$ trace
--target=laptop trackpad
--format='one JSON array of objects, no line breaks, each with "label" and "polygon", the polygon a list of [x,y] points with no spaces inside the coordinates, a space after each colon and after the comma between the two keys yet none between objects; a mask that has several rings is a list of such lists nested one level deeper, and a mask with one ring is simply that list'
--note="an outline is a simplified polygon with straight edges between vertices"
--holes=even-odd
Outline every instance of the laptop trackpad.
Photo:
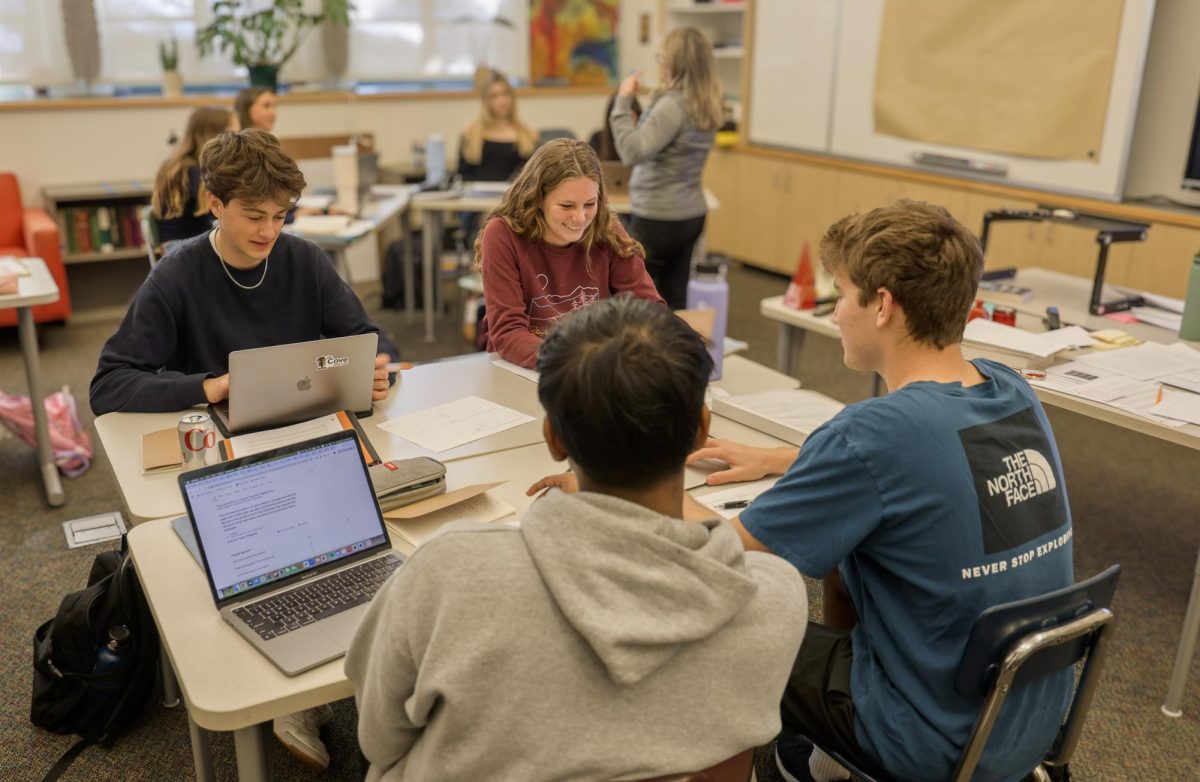
[{"label": "laptop trackpad", "polygon": [[370,604],[366,603],[328,617],[318,623],[319,628],[333,641],[342,645],[343,651],[347,649],[368,609]]}]

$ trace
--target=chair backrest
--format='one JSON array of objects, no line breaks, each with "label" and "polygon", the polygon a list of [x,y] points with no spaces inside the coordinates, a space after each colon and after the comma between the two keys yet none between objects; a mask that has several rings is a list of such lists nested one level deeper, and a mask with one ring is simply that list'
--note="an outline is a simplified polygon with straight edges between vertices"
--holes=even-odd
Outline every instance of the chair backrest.
[{"label": "chair backrest", "polygon": [[575,139],[576,137],[572,130],[565,128],[547,128],[539,130],[539,136],[538,145],[540,146],[551,140],[560,138]]},{"label": "chair backrest", "polygon": [[22,224],[24,210],[21,198],[18,181],[15,175],[11,173],[0,173],[0,246],[18,246],[24,243]]},{"label": "chair backrest", "polygon": [[643,782],[747,782],[751,779],[754,749],[750,748],[711,767],[699,771],[668,775],[640,781]]},{"label": "chair backrest", "polygon": [[1045,761],[1052,765],[1064,765],[1073,753],[1107,653],[1107,640],[1116,621],[1110,607],[1121,567],[1116,565],[1092,578],[1049,594],[997,606],[983,612],[973,625],[954,685],[960,694],[970,697],[987,696],[953,778],[958,782],[970,779],[987,743],[1005,699],[1013,687],[1068,668],[1086,659],[1063,731]]},{"label": "chair backrest", "polygon": [[141,233],[151,269],[155,266],[164,253],[160,243],[157,223],[153,213],[153,207],[147,204],[139,207],[138,212]]}]

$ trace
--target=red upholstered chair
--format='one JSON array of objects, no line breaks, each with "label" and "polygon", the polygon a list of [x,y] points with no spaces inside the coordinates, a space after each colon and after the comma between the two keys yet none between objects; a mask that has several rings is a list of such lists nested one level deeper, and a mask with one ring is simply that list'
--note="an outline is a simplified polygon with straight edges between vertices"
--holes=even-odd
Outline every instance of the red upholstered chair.
[{"label": "red upholstered chair", "polygon": [[[64,320],[72,314],[58,226],[45,210],[23,207],[17,178],[11,173],[0,173],[0,255],[33,256],[44,259],[60,290],[58,302],[32,307],[35,322],[58,321]],[[0,310],[0,326],[12,326],[16,324],[16,309]]]}]

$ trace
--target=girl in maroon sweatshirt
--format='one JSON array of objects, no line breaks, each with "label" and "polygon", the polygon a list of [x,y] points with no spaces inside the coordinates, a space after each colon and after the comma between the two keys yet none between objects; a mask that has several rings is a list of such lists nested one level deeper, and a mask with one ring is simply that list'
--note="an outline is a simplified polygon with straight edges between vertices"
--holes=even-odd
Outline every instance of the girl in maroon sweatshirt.
[{"label": "girl in maroon sweatshirt", "polygon": [[634,296],[665,304],[645,270],[643,246],[629,237],[609,209],[601,169],[594,149],[580,140],[557,139],[538,148],[488,219],[475,244],[476,263],[481,267],[486,313],[487,347],[517,365],[533,368],[542,338],[564,314],[591,303],[629,290]]}]

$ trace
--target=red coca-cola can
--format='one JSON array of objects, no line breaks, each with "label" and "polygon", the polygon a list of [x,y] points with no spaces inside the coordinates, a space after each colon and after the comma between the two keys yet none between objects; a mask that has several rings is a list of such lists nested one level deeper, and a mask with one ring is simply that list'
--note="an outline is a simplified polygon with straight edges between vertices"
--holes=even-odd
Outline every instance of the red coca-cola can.
[{"label": "red coca-cola can", "polygon": [[995,307],[993,310],[991,320],[995,322],[1015,327],[1017,319],[1017,312],[1014,308],[1008,307]]},{"label": "red coca-cola can", "polygon": [[187,471],[205,466],[209,461],[208,456],[216,446],[216,432],[209,415],[205,413],[189,413],[182,416],[177,428],[180,443],[182,470]]}]

